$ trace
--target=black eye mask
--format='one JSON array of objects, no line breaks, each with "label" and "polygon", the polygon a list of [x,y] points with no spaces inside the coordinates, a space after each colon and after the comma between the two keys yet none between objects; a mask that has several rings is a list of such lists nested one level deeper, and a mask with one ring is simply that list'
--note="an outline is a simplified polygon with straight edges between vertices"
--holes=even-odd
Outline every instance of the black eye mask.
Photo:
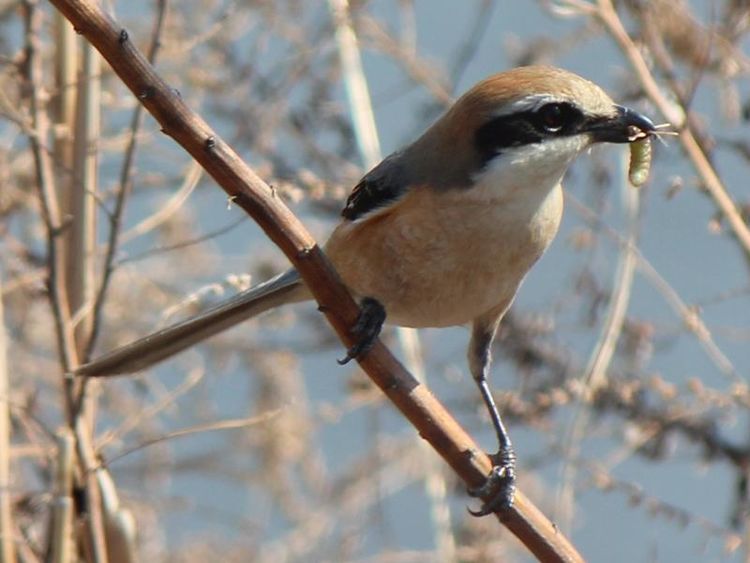
[{"label": "black eye mask", "polygon": [[582,126],[586,121],[583,113],[575,105],[565,102],[550,102],[534,110],[529,110],[495,117],[480,127],[475,134],[475,145],[484,163],[500,154],[506,148],[538,143],[546,139],[574,135],[582,131]]}]

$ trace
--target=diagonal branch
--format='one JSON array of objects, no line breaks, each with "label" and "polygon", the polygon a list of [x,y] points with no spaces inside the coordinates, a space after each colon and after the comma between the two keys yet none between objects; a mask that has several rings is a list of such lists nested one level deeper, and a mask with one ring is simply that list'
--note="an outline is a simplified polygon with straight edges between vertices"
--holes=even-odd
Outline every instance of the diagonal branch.
[{"label": "diagonal branch", "polygon": [[[101,53],[120,77],[161,125],[164,132],[172,137],[195,158],[228,194],[231,201],[245,210],[294,264],[319,304],[321,310],[346,346],[352,346],[356,338],[350,331],[359,313],[358,307],[314,240],[299,221],[274,193],[202,119],[186,105],[177,92],[168,86],[131,42],[127,32],[116,24],[93,0],[52,0],[52,2]],[[359,361],[364,370],[432,446],[470,487],[475,487],[483,483],[491,465],[490,460],[430,392],[416,381],[390,353],[382,343],[377,342],[371,351]],[[517,492],[514,509],[503,515],[503,523],[542,561],[583,561],[569,542],[525,496]]]}]

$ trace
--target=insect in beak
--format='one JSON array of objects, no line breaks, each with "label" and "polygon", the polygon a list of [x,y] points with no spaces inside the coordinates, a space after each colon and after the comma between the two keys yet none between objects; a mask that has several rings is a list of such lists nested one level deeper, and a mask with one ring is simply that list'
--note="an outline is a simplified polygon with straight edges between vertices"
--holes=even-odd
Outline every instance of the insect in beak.
[{"label": "insect in beak", "polygon": [[649,175],[652,156],[651,136],[678,135],[676,131],[664,131],[663,129],[671,126],[669,123],[663,123],[655,126],[653,131],[645,131],[635,126],[630,126],[628,130],[629,135],[628,137],[630,152],[630,159],[628,173],[630,184],[637,188],[642,186],[647,180]]}]

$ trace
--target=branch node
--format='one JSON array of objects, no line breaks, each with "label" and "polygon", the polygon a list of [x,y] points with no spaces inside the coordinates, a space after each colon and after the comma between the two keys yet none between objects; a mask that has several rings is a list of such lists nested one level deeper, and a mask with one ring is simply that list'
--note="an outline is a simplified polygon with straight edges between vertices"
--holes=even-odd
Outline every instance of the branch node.
[{"label": "branch node", "polygon": [[156,88],[152,86],[146,86],[137,96],[139,100],[145,100],[151,98],[155,95],[156,91]]},{"label": "branch node", "polygon": [[303,248],[297,252],[297,257],[301,259],[306,259],[308,258],[312,255],[314,247],[305,247]]}]

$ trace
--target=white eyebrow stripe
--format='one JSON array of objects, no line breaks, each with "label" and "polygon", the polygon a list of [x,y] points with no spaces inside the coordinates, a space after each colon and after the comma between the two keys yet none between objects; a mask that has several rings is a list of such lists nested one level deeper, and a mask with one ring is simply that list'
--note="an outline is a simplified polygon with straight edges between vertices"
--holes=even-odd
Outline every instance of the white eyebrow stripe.
[{"label": "white eyebrow stripe", "polygon": [[567,102],[569,101],[549,94],[531,94],[523,97],[505,105],[496,112],[492,113],[495,117],[538,110],[541,107],[546,104],[556,102]]}]

